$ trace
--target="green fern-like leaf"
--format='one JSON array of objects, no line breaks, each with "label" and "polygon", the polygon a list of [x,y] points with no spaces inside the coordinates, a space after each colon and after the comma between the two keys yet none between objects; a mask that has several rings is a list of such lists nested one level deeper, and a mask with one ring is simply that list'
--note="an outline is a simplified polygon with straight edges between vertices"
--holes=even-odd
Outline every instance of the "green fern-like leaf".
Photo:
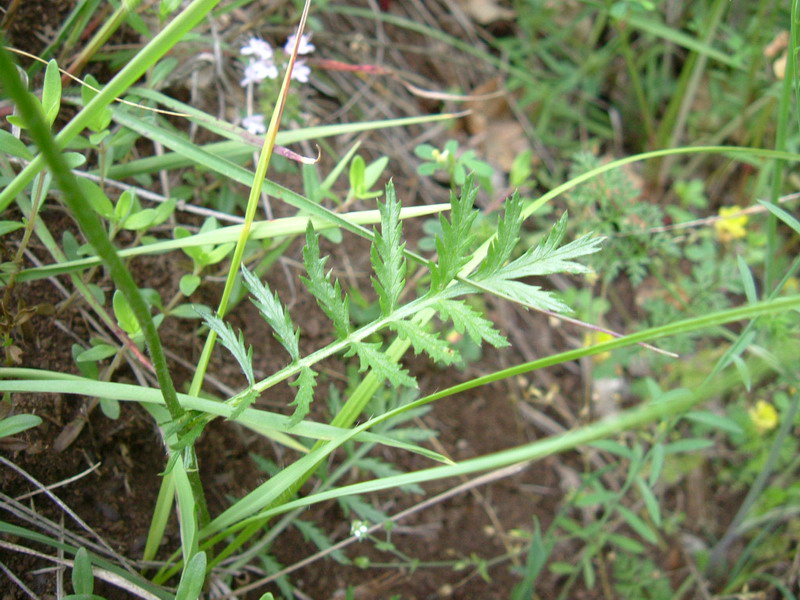
[{"label": "green fern-like leaf", "polygon": [[234,408],[231,414],[227,419],[234,422],[257,398],[259,394],[255,389],[249,389],[244,395],[237,398]]},{"label": "green fern-like leaf", "polygon": [[197,305],[193,308],[203,319],[211,330],[217,334],[221,343],[227,348],[237,361],[251,386],[254,384],[254,374],[252,364],[252,347],[246,347],[241,330],[238,336],[235,334],[231,325],[225,322],[214,314],[208,308]]},{"label": "green fern-like leaf", "polygon": [[400,336],[410,341],[416,354],[424,352],[428,354],[435,362],[447,365],[453,364],[460,361],[461,358],[458,352],[454,349],[442,338],[423,329],[416,323],[405,321],[399,321],[390,323],[390,327],[400,334]]},{"label": "green fern-like leaf", "polygon": [[283,345],[290,355],[293,362],[299,360],[300,356],[299,349],[299,330],[295,328],[290,315],[276,293],[274,294],[252,273],[247,268],[242,268],[245,285],[254,297],[252,301],[268,324],[272,328],[274,337]]},{"label": "green fern-like leaf", "polygon": [[349,334],[351,330],[349,314],[349,301],[347,297],[342,298],[341,288],[338,279],[332,284],[330,273],[325,273],[324,267],[328,257],[320,258],[319,238],[309,221],[306,233],[306,244],[303,249],[304,264],[308,277],[300,277],[309,291],[316,299],[319,305],[333,323],[338,339],[345,339]]},{"label": "green fern-like leaf", "polygon": [[[259,555],[262,567],[267,574],[273,575],[284,571],[284,566],[273,557],[265,552],[261,552]],[[286,575],[282,575],[274,579],[284,598],[292,598],[295,594],[295,588],[291,583]]]},{"label": "green fern-like leaf", "polygon": [[456,197],[455,193],[451,191],[450,203],[451,207],[449,221],[440,213],[439,218],[442,234],[436,237],[435,243],[439,262],[431,266],[431,286],[433,290],[438,291],[445,288],[471,259],[470,250],[475,237],[472,232],[472,228],[478,213],[473,208],[474,202],[478,189],[473,183],[473,178],[470,174],[466,181],[460,197]]},{"label": "green fern-like leaf", "polygon": [[381,523],[385,522],[390,518],[387,514],[374,507],[374,506],[357,495],[353,496],[346,496],[339,498],[339,503],[348,518],[351,513],[355,513],[359,518],[365,520],[370,523]]},{"label": "green fern-like leaf", "polygon": [[376,231],[371,251],[371,261],[377,277],[372,279],[373,285],[379,299],[379,304],[384,315],[388,316],[396,309],[399,298],[405,284],[406,263],[403,251],[405,245],[402,241],[402,230],[400,218],[401,203],[397,199],[393,183],[390,181],[386,187],[386,199],[384,204],[378,203],[378,207],[381,217],[381,229],[380,233]]},{"label": "green fern-like leaf", "polygon": [[507,299],[541,310],[547,310],[560,313],[569,313],[573,311],[549,291],[542,290],[540,286],[530,285],[519,281],[506,279],[496,276],[482,280],[481,284],[496,294]]},{"label": "green fern-like leaf", "polygon": [[291,405],[296,407],[290,421],[290,427],[295,425],[301,421],[308,413],[313,400],[317,374],[310,368],[304,367],[300,372],[295,382],[290,385],[298,387],[298,391]]},{"label": "green fern-like leaf", "polygon": [[460,333],[466,332],[475,344],[480,345],[483,340],[497,348],[510,346],[508,340],[499,332],[495,328],[492,322],[486,319],[478,312],[462,301],[454,300],[441,300],[434,304],[434,308],[443,320],[451,320],[456,331]]},{"label": "green fern-like leaf", "polygon": [[350,560],[346,556],[341,550],[331,550],[333,544],[324,531],[315,524],[304,520],[296,519],[291,522],[301,533],[306,540],[312,542],[321,550],[325,551],[330,549],[330,556],[341,564],[350,564]]},{"label": "green fern-like leaf", "polygon": [[496,276],[506,279],[516,279],[531,276],[539,276],[562,272],[575,273],[585,273],[590,272],[590,268],[574,261],[573,259],[600,251],[600,246],[604,238],[587,235],[563,246],[559,246],[566,232],[568,214],[564,214],[548,234],[537,246],[530,249],[517,259],[499,270]]},{"label": "green fern-like leaf", "polygon": [[[492,244],[485,261],[470,280],[486,291],[536,308],[558,312],[570,312],[569,307],[549,293],[536,286],[526,284],[518,280],[525,277],[546,275],[560,272],[585,273],[591,270],[587,267],[572,259],[598,252],[603,238],[593,238],[587,235],[559,248],[566,232],[566,212],[539,244],[525,252],[522,256],[504,265],[513,248],[512,239],[516,244],[519,228],[511,223],[518,218],[518,201],[512,200],[498,229],[497,238]],[[454,296],[469,293],[465,284],[459,284],[447,291]]]},{"label": "green fern-like leaf", "polygon": [[516,191],[511,198],[505,202],[504,213],[498,222],[496,237],[491,243],[486,256],[475,275],[475,279],[482,279],[495,273],[507,262],[519,240],[519,234],[522,223],[522,203]]},{"label": "green fern-like leaf", "polygon": [[380,348],[379,343],[363,342],[353,342],[345,355],[346,357],[358,355],[360,364],[359,371],[363,372],[370,368],[380,377],[387,379],[393,386],[398,387],[404,385],[408,387],[418,387],[414,378],[410,376],[407,370],[402,368],[395,362],[390,359]]}]

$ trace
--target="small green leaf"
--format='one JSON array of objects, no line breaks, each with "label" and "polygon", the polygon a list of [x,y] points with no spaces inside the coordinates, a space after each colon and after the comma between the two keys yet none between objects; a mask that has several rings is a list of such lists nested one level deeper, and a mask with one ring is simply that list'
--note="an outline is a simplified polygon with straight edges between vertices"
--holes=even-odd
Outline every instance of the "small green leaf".
[{"label": "small green leaf", "polygon": [[365,162],[361,156],[355,156],[351,162],[349,173],[349,181],[352,195],[356,198],[362,198],[362,195],[366,190],[364,182]]},{"label": "small green leaf", "polygon": [[584,580],[587,589],[593,589],[595,585],[596,576],[592,560],[588,555],[584,555],[582,558],[581,564],[583,572]]},{"label": "small green leaf", "polygon": [[171,198],[159,204],[155,209],[155,217],[150,226],[153,227],[161,224],[167,220],[174,213],[177,203],[177,199]]},{"label": "small green leaf", "polygon": [[201,318],[196,309],[196,307],[201,307],[207,310],[211,310],[207,306],[198,304],[185,303],[175,306],[168,314],[171,316],[187,319],[196,319]]},{"label": "small green leaf", "polygon": [[239,396],[234,404],[234,409],[231,414],[227,418],[228,420],[233,421],[237,420],[246,409],[255,401],[259,394],[255,389],[248,388],[243,395]]},{"label": "small green leaf", "polygon": [[138,231],[147,229],[153,225],[158,216],[155,209],[147,208],[135,212],[125,219],[122,225],[123,229]]},{"label": "small green leaf", "polygon": [[23,223],[16,221],[0,221],[0,236],[2,236],[14,231],[15,231],[24,227]]},{"label": "small green leaf", "polygon": [[107,128],[98,132],[93,133],[88,136],[89,142],[94,146],[99,146],[110,134],[110,132]]},{"label": "small green leaf", "polygon": [[495,238],[491,243],[486,256],[475,275],[475,279],[482,279],[497,272],[500,268],[504,266],[518,242],[522,221],[522,204],[519,195],[516,191],[505,203],[503,216],[499,219]]},{"label": "small green leaf", "polygon": [[9,132],[2,129],[0,129],[0,146],[4,152],[12,156],[26,160],[33,160],[34,156],[20,140]]},{"label": "small green leaf", "polygon": [[150,71],[148,74],[148,87],[152,89],[159,89],[159,84],[181,64],[178,59],[174,57],[169,57],[159,61]]},{"label": "small green leaf", "polygon": [[281,343],[290,355],[293,362],[299,360],[300,356],[299,345],[299,329],[296,329],[286,308],[280,301],[277,293],[273,293],[249,270],[243,267],[242,270],[245,286],[255,298],[251,300],[267,323],[272,328],[274,337]]},{"label": "small green leaf", "polygon": [[179,288],[182,294],[187,297],[194,293],[201,283],[202,281],[200,276],[193,274],[184,274],[179,281]]},{"label": "small green leaf", "polygon": [[246,347],[241,330],[237,337],[231,325],[221,319],[206,308],[198,305],[195,308],[212,331],[216,332],[222,345],[225,346],[238,362],[251,387],[254,383],[254,375],[252,363],[252,347]]},{"label": "small green leaf", "polygon": [[91,560],[85,548],[80,548],[76,553],[73,565],[72,578],[73,587],[76,594],[82,594],[91,595],[93,592],[93,584],[94,584]]},{"label": "small green leaf", "polygon": [[424,176],[429,176],[434,174],[439,168],[436,163],[425,162],[427,163],[423,163],[417,167],[417,174]]},{"label": "small green leaf", "polygon": [[661,474],[663,468],[665,456],[664,443],[657,443],[652,447],[651,454],[650,473],[648,483],[651,487],[655,486]]},{"label": "small green leaf", "polygon": [[47,124],[52,126],[58,114],[60,108],[62,88],[60,74],[56,60],[51,59],[48,63],[46,68],[42,94],[42,107]]},{"label": "small green leaf", "polygon": [[86,351],[80,344],[73,344],[71,348],[71,354],[77,365],[79,370],[85,378],[97,380],[99,377],[99,371],[96,362],[88,362],[78,361],[78,356],[82,353]]},{"label": "small green leaf", "polygon": [[743,434],[743,429],[736,422],[727,416],[714,413],[710,411],[691,411],[683,415],[686,419],[734,434]]},{"label": "small green leaf", "polygon": [[422,159],[429,160],[433,158],[433,153],[436,149],[435,147],[429,144],[421,144],[416,146],[414,151],[415,155]]},{"label": "small green leaf", "polygon": [[87,201],[94,211],[104,218],[109,219],[114,219],[114,208],[112,203],[108,197],[98,185],[88,179],[82,178],[77,178],[77,182],[81,190],[83,198]]},{"label": "small green leaf", "polygon": [[505,279],[518,279],[523,277],[538,276],[564,272],[571,273],[584,273],[591,272],[589,268],[573,261],[572,259],[591,254],[600,250],[600,245],[605,238],[586,235],[564,246],[558,247],[566,232],[567,220],[567,213],[564,213],[554,227],[537,246],[530,249],[517,259],[499,270],[497,275]]},{"label": "small green leaf", "polygon": [[161,0],[159,7],[159,16],[162,21],[164,20],[174,12],[177,10],[181,3],[181,0]]},{"label": "small green leaf", "polygon": [[496,330],[492,322],[486,319],[478,312],[462,301],[456,300],[440,300],[433,305],[442,320],[450,319],[456,331],[460,333],[466,332],[476,345],[480,345],[483,340],[497,348],[506,347],[510,345],[506,338]]},{"label": "small green leaf", "polygon": [[470,176],[458,197],[452,191],[450,195],[451,208],[448,220],[440,213],[439,220],[441,235],[436,235],[435,244],[438,255],[438,263],[431,265],[431,287],[437,291],[445,288],[472,258],[470,251],[475,238],[472,229],[478,213],[473,207],[478,190]]},{"label": "small green leaf", "polygon": [[64,253],[69,260],[76,260],[80,258],[79,253],[79,244],[73,233],[66,229],[62,234],[62,246]]},{"label": "small green leaf", "polygon": [[[112,114],[109,107],[104,107],[91,115],[87,125],[89,130],[95,132],[101,132],[108,128],[111,122]],[[90,102],[97,94],[102,87],[93,75],[89,74],[84,79],[85,85],[81,86],[81,95],[84,106]]]},{"label": "small green leaf", "polygon": [[745,294],[749,303],[755,303],[758,301],[755,283],[751,272],[745,260],[739,255],[737,257],[737,262]]},{"label": "small green leaf", "polygon": [[752,378],[747,364],[739,355],[732,355],[731,359],[747,391],[750,392],[752,385]]},{"label": "small green leaf", "polygon": [[416,388],[417,384],[414,378],[410,376],[407,370],[402,368],[382,351],[379,344],[367,342],[354,342],[348,351],[345,355],[347,357],[357,354],[360,361],[360,372],[363,372],[370,368],[374,371],[377,376],[389,380],[394,387],[406,386]]},{"label": "small green leaf", "polygon": [[[7,115],[6,119],[10,125],[18,127],[22,129],[26,129],[27,125],[20,115]],[[38,99],[35,100],[38,102]]]},{"label": "small green leaf", "polygon": [[570,563],[558,561],[554,561],[548,565],[548,570],[552,573],[558,575],[572,575],[576,571],[578,567]]},{"label": "small green leaf", "polygon": [[532,166],[533,160],[533,154],[532,150],[528,149],[517,155],[512,164],[509,174],[509,182],[512,187],[516,188],[524,185],[533,174],[533,170]]},{"label": "small green leaf", "polygon": [[413,348],[416,354],[426,353],[436,362],[446,365],[450,365],[459,362],[461,358],[458,352],[450,346],[447,342],[437,335],[424,330],[416,323],[405,321],[390,322],[390,327],[399,334],[401,338],[404,338],[411,342]]},{"label": "small green leaf", "polygon": [[[322,529],[310,522],[299,519],[296,519],[291,522],[301,533],[306,541],[311,541],[320,550],[328,550],[334,545]],[[332,550],[330,556],[340,564],[351,564],[346,555],[340,550]]]},{"label": "small green leaf", "polygon": [[314,389],[316,381],[316,373],[311,369],[307,367],[303,367],[300,372],[297,380],[289,385],[298,387],[298,391],[291,406],[295,406],[295,410],[291,417],[289,426],[291,427],[302,421],[308,413],[314,396]]},{"label": "small green leaf", "polygon": [[638,535],[652,544],[657,545],[658,543],[658,536],[641,518],[630,510],[620,504],[617,508],[617,511]]},{"label": "small green leaf", "polygon": [[87,284],[87,288],[98,304],[103,305],[105,304],[105,293],[103,289],[99,285],[92,283]]},{"label": "small green leaf", "polygon": [[608,490],[600,490],[580,496],[575,500],[575,505],[578,507],[587,507],[606,504],[617,498],[617,494]]},{"label": "small green leaf", "polygon": [[[366,523],[382,523],[388,521],[389,517],[383,512],[373,507],[370,503],[365,502],[359,495],[342,497],[338,499],[339,504],[344,514],[346,519],[351,520],[351,532],[358,531],[367,526]],[[353,521],[353,516],[359,517],[358,520]]]},{"label": "small green leaf", "polygon": [[625,551],[634,554],[641,554],[645,552],[645,547],[637,541],[623,535],[611,533],[608,537],[609,542],[614,544]]},{"label": "small green leaf", "polygon": [[198,262],[202,266],[208,266],[216,264],[220,262],[227,257],[228,254],[232,251],[235,246],[233,243],[226,243],[218,246],[207,252],[204,252]]},{"label": "small green leaf", "polygon": [[381,309],[384,316],[390,315],[396,308],[405,283],[406,263],[403,252],[405,245],[402,240],[402,228],[400,218],[401,204],[397,199],[393,183],[390,181],[386,187],[386,201],[382,204],[378,201],[378,207],[381,217],[381,231],[375,233],[371,251],[371,261],[377,277],[372,279],[373,286],[378,296]]},{"label": "small green leaf", "polygon": [[545,310],[561,313],[569,313],[573,311],[565,304],[554,296],[551,292],[542,290],[540,286],[531,285],[518,281],[505,279],[499,276],[492,276],[479,282],[493,293],[513,301],[528,305],[536,309]]},{"label": "small green leaf", "polygon": [[104,415],[108,418],[112,420],[118,419],[121,412],[121,408],[119,400],[108,398],[100,398],[99,400],[101,409]]},{"label": "small green leaf", "polygon": [[98,361],[113,356],[117,353],[118,348],[107,344],[98,344],[82,352],[75,357],[76,362]]},{"label": "small green leaf", "polygon": [[[66,152],[62,154],[62,155],[68,168],[71,169],[75,169],[81,166],[86,162],[86,158],[83,154],[76,152]],[[79,178],[78,181],[85,181],[85,179]]]},{"label": "small green leaf", "polygon": [[306,232],[306,244],[303,248],[303,260],[308,277],[300,277],[309,292],[316,298],[318,304],[333,323],[337,336],[341,340],[346,339],[351,330],[349,311],[349,300],[347,296],[342,297],[341,287],[337,279],[332,285],[330,273],[325,273],[324,268],[327,258],[320,258],[319,237],[315,232],[310,220]]},{"label": "small green leaf", "polygon": [[782,208],[778,206],[765,201],[759,200],[758,202],[769,210],[773,214],[791,228],[800,236],[800,220],[799,220],[791,214]]},{"label": "small green leaf", "polygon": [[19,414],[0,419],[0,438],[11,436],[29,429],[36,427],[42,423],[42,419],[36,415],[26,414]]},{"label": "small green leaf", "polygon": [[141,328],[137,319],[126,298],[120,290],[116,290],[113,297],[112,302],[114,313],[118,323],[123,330],[131,336],[134,336],[140,332]]},{"label": "small green leaf", "polygon": [[705,449],[714,445],[714,441],[709,439],[701,439],[694,438],[690,439],[684,439],[665,445],[665,453],[669,454],[687,452],[693,452]]},{"label": "small green leaf", "polygon": [[656,527],[661,527],[661,520],[660,505],[653,492],[651,487],[645,482],[643,478],[636,476],[635,481],[651,519]]},{"label": "small green leaf", "polygon": [[163,305],[160,294],[156,289],[152,288],[141,288],[140,291],[142,297],[149,306],[153,306],[159,309],[159,310],[163,310]]},{"label": "small green leaf", "polygon": [[180,582],[175,596],[175,600],[196,600],[200,598],[205,580],[205,572],[207,559],[204,551],[200,551],[193,556],[184,570],[181,576]]},{"label": "small green leaf", "polygon": [[366,191],[367,190],[371,189],[377,182],[389,162],[389,157],[383,156],[373,162],[365,168],[364,173],[363,180]]},{"label": "small green leaf", "polygon": [[634,456],[628,447],[613,440],[598,440],[590,443],[589,445],[610,453],[630,460]]}]

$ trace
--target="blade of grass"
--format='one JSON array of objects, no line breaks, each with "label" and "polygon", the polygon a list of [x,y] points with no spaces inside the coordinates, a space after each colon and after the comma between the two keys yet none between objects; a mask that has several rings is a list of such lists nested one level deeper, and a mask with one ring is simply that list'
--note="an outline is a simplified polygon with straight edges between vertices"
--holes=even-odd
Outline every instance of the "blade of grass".
[{"label": "blade of grass", "polygon": [[[192,235],[186,238],[162,241],[117,251],[119,256],[125,258],[147,255],[153,255],[184,248],[208,245],[218,245],[236,241],[241,233],[242,225],[234,225],[207,232]],[[249,239],[255,240],[300,235],[304,233],[310,220],[316,231],[333,228],[335,224],[317,217],[297,216],[277,219],[270,221],[260,221],[253,224]],[[22,270],[17,275],[17,282],[29,281],[85,269],[102,263],[98,257],[90,257],[69,261],[62,255],[54,256],[59,263]],[[402,220],[435,214],[449,209],[449,204],[403,207],[400,216]],[[380,222],[380,213],[376,210],[343,213],[341,217],[357,225],[375,224]],[[5,276],[0,276],[0,282],[5,282]]]},{"label": "blade of grass", "polygon": [[[678,84],[656,134],[656,145],[660,147],[674,147],[679,141],[683,134],[685,123],[699,87],[700,81],[708,60],[708,55],[695,50],[684,64]],[[703,28],[704,34],[703,42],[708,45],[716,34],[725,10],[730,3],[725,0],[714,0],[708,21]],[[651,168],[660,187],[665,180],[668,170],[672,163],[669,156],[665,160],[654,162]]]},{"label": "blade of grass", "polygon": [[97,52],[119,28],[123,24],[129,13],[136,10],[142,0],[123,0],[116,9],[110,18],[104,21],[100,29],[95,34],[89,42],[85,44],[79,54],[74,59],[67,69],[70,74],[76,74],[82,71],[85,66]]},{"label": "blade of grass", "polygon": [[[776,129],[775,150],[786,150],[789,131],[789,122],[792,109],[792,100],[796,99],[795,90],[797,83],[797,73],[798,5],[797,0],[793,0],[791,7],[791,16],[790,23],[791,31],[786,68],[778,111]],[[774,212],[770,211],[767,223],[767,247],[764,259],[764,290],[767,294],[772,288],[773,282],[777,276],[779,244],[777,229],[778,220]],[[774,162],[770,191],[770,199],[772,204],[777,204],[783,185],[786,165],[784,160],[779,159]],[[800,110],[800,106],[795,106],[795,110]]]},{"label": "blade of grass", "polygon": [[[52,371],[20,368],[0,368],[0,391],[14,393],[58,393],[90,396],[128,401],[148,405],[163,405],[163,398],[156,389],[139,387],[135,385],[98,381]],[[316,440],[330,440],[342,435],[347,429],[311,421],[302,421],[292,426],[290,417],[258,409],[247,408],[234,421],[261,433],[268,430]],[[356,442],[375,443],[409,451],[439,462],[451,463],[446,457],[423,447],[378,434],[367,433],[356,437]],[[232,416],[235,409],[222,402],[191,396],[187,394],[178,394],[178,400],[184,409],[212,414],[226,419]]]},{"label": "blade of grass", "polygon": [[[398,118],[375,121],[322,125],[277,132],[275,144],[285,145],[302,141],[348,134],[363,131],[420,124],[458,118],[466,115],[467,111],[456,113],[447,113]],[[248,156],[252,151],[252,146],[262,147],[263,138],[248,133],[240,127],[219,119],[205,112],[152,89],[136,87],[129,90],[129,94],[152,100],[174,111],[190,115],[190,120],[207,130],[234,141],[243,143]]]}]

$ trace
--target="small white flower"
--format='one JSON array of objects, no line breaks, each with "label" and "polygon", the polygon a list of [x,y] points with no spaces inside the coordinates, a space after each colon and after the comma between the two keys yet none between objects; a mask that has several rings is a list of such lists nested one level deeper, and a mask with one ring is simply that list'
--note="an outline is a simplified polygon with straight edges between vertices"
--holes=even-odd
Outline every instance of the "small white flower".
[{"label": "small white flower", "polygon": [[266,133],[266,127],[264,117],[262,114],[254,114],[244,118],[242,122],[242,127],[250,133],[254,135],[260,135]]},{"label": "small white flower", "polygon": [[[298,54],[303,55],[309,54],[315,50],[315,46],[311,42],[312,34],[303,34],[300,39],[300,42],[298,50]],[[292,34],[288,37],[284,47],[285,54],[291,54],[296,40],[296,34]]]},{"label": "small white flower", "polygon": [[292,79],[296,80],[302,83],[308,83],[311,71],[310,67],[306,65],[304,60],[297,60],[294,65],[292,72]]},{"label": "small white flower", "polygon": [[244,87],[251,83],[258,83],[267,78],[274,79],[278,77],[278,72],[277,67],[273,64],[271,60],[257,60],[249,63],[245,69],[244,77],[239,84]]},{"label": "small white flower", "polygon": [[258,60],[270,61],[273,56],[273,50],[270,44],[262,39],[253,36],[246,45],[241,48],[240,53],[243,55],[252,55]]},{"label": "small white flower", "polygon": [[358,540],[362,540],[367,534],[369,529],[369,524],[365,521],[357,520],[352,522],[351,527],[351,535],[355,536]]}]

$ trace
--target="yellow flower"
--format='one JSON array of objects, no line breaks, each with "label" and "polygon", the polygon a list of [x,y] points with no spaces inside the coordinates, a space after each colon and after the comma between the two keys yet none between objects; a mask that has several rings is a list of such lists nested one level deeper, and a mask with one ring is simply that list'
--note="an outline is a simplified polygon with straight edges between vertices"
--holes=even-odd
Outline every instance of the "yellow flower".
[{"label": "yellow flower", "polygon": [[759,400],[753,409],[752,407],[748,412],[751,421],[759,433],[763,433],[774,429],[778,424],[779,417],[778,413],[773,405],[763,400]]},{"label": "yellow flower", "polygon": [[747,215],[741,213],[743,209],[737,206],[721,207],[719,210],[719,218],[714,224],[718,239],[724,243],[737,239],[745,237],[746,233],[745,226],[749,220]]},{"label": "yellow flower", "polygon": [[[599,331],[592,331],[585,334],[583,342],[585,347],[593,346],[598,344],[607,342],[616,338],[611,334]],[[610,350],[605,352],[602,352],[593,356],[593,360],[598,363],[608,360],[611,356]]]}]

